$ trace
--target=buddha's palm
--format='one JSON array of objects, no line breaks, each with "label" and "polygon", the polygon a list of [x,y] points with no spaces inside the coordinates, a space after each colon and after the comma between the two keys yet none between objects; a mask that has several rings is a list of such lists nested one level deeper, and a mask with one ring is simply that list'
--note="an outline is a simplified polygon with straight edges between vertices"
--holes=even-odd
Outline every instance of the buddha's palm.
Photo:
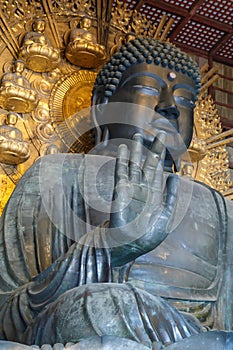
[{"label": "buddha's palm", "polygon": [[114,195],[113,193],[112,212],[110,218],[109,242],[111,242],[111,253],[113,266],[119,266],[129,262],[155,248],[165,239],[169,232],[174,218],[177,196],[179,180],[178,176],[172,174],[168,176],[164,187],[164,180],[165,134],[159,134],[152,144],[151,150],[147,152],[146,160],[142,162],[143,147],[142,138],[138,133],[133,138],[130,156],[128,160],[128,149],[126,145],[120,145],[116,165]]}]

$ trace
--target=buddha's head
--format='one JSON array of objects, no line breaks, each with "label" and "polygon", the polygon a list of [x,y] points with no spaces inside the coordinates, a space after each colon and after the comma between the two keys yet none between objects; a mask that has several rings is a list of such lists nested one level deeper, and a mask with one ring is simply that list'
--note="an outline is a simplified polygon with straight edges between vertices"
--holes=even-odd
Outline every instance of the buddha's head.
[{"label": "buddha's head", "polygon": [[46,25],[46,22],[42,19],[36,19],[33,23],[33,31],[40,33],[44,33]]},{"label": "buddha's head", "polygon": [[51,154],[55,154],[59,153],[59,149],[57,145],[53,144],[50,144],[47,149],[46,152],[47,155]]},{"label": "buddha's head", "polygon": [[13,71],[19,74],[22,74],[24,70],[25,66],[25,64],[23,60],[15,60],[13,66]]},{"label": "buddha's head", "polygon": [[171,44],[147,38],[140,37],[132,40],[121,47],[102,68],[97,77],[93,92],[93,105],[98,107],[94,108],[93,119],[98,132],[97,139],[101,140],[99,133],[107,134],[109,139],[130,139],[136,132],[140,132],[143,136],[145,146],[149,147],[156,133],[163,130],[167,135],[168,148],[177,153],[177,158],[184,151],[184,147],[179,144],[178,138],[183,140],[183,144],[188,148],[192,138],[193,128],[193,112],[200,86],[200,74],[196,63],[187,55]]},{"label": "buddha's head", "polygon": [[84,29],[88,29],[87,30],[91,28],[92,23],[91,19],[85,16],[85,17],[82,18],[80,22],[80,28]]},{"label": "buddha's head", "polygon": [[18,120],[18,115],[16,114],[18,113],[10,112],[6,115],[6,119],[5,123],[8,125],[14,125],[16,124]]}]

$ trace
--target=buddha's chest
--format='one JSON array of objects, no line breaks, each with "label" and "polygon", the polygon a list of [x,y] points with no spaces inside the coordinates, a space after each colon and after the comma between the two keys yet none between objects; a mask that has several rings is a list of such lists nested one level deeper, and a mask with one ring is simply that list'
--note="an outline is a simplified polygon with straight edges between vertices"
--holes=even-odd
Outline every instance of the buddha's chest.
[{"label": "buddha's chest", "polygon": [[218,207],[219,203],[214,198],[212,194],[208,189],[194,185],[190,193],[187,187],[188,184],[185,184],[177,206],[177,213],[173,231],[168,236],[162,244],[154,250],[142,256],[136,260],[129,273],[129,281],[153,294],[163,296],[171,299],[209,301],[216,300],[221,283],[223,260],[223,253],[225,242],[225,235],[223,221]]},{"label": "buddha's chest", "polygon": [[[224,213],[224,206],[220,196],[203,185],[190,181],[181,178],[175,218],[172,230],[163,243],[154,250],[138,258],[130,269],[128,280],[135,285],[144,289],[155,295],[160,295],[165,297],[174,299],[207,301],[216,300],[219,288],[221,284],[223,265],[223,253],[225,245],[226,236],[226,231]],[[94,193],[93,187],[86,187],[86,194],[88,198],[90,220],[92,224],[97,225],[109,218],[114,180],[114,167],[107,163],[99,167],[98,176],[93,172],[96,168],[95,164],[91,163],[86,173],[87,177],[96,178],[96,193]],[[96,208],[101,208],[101,210],[96,210]]]}]

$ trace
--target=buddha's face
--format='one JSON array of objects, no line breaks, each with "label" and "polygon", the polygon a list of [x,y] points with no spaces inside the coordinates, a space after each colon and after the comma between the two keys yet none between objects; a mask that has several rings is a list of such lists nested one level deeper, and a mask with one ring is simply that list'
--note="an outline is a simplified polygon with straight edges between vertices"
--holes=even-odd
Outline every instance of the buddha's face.
[{"label": "buddha's face", "polygon": [[174,152],[176,157],[183,153],[189,145],[191,141],[193,129],[193,110],[195,105],[196,91],[196,87],[193,79],[185,74],[179,73],[163,67],[150,64],[143,63],[133,65],[125,71],[116,90],[109,99],[103,113],[106,121],[116,121],[120,118],[119,124],[113,123],[108,125],[111,140],[119,138],[124,139],[132,138],[133,134],[140,132],[143,136],[145,146],[149,147],[154,137],[160,131],[167,133],[166,143],[171,152]]},{"label": "buddha's face", "polygon": [[83,18],[80,24],[81,29],[82,28],[89,29],[91,28],[91,20],[88,18]]},{"label": "buddha's face", "polygon": [[43,20],[39,20],[35,22],[34,22],[33,26],[33,30],[37,32],[42,33],[45,31],[45,22]]},{"label": "buddha's face", "polygon": [[6,124],[9,125],[15,125],[17,123],[18,117],[15,113],[9,113],[6,118]]},{"label": "buddha's face", "polygon": [[23,61],[15,61],[14,67],[14,71],[20,74],[24,71],[24,68],[25,66]]}]

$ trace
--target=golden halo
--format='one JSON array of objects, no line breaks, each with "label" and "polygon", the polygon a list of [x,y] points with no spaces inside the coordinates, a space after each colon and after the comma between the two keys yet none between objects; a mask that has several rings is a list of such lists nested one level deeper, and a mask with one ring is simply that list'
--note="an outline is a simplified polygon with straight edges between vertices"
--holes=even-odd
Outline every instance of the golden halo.
[{"label": "golden halo", "polygon": [[70,117],[74,116],[76,113],[86,109],[91,106],[91,99],[93,86],[96,78],[97,73],[85,70],[80,70],[80,71],[69,74],[65,76],[56,83],[50,95],[49,106],[52,123],[59,137],[65,145],[68,151],[74,152],[76,153],[88,151],[90,147],[90,138],[89,134],[82,135],[82,134],[79,130],[78,124],[84,122],[89,124],[89,116],[83,115],[80,113],[72,119],[72,127],[75,123],[75,135],[73,130],[71,130]]}]

